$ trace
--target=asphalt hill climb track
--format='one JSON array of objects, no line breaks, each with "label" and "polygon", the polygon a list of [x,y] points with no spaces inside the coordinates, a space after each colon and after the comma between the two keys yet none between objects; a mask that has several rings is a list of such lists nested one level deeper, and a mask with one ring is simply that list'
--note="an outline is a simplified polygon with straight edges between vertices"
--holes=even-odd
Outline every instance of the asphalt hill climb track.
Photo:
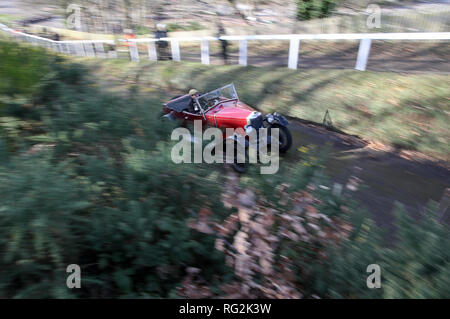
[{"label": "asphalt hill climb track", "polygon": [[295,161],[304,155],[298,150],[303,146],[328,147],[328,157],[325,165],[327,173],[333,181],[343,186],[343,192],[350,193],[352,197],[360,202],[362,207],[368,210],[379,225],[387,229],[393,228],[392,219],[392,212],[395,202],[401,202],[410,213],[418,216],[430,200],[439,202],[450,182],[450,170],[442,165],[426,158],[420,158],[420,154],[413,154],[411,159],[400,151],[390,150],[374,149],[370,142],[362,140],[357,137],[331,131],[321,126],[305,123],[301,121],[290,119],[290,127],[293,137],[293,145],[291,151],[282,160],[280,165],[283,165],[283,161]]}]

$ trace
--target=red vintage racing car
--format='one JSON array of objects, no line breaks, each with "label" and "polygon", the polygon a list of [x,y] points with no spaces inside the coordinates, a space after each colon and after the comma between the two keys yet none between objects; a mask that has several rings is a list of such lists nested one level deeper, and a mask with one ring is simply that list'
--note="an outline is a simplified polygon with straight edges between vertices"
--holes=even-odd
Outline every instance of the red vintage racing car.
[{"label": "red vintage racing car", "polygon": [[[174,97],[169,101],[163,105],[164,116],[173,120],[177,119],[183,122],[192,122],[200,119],[203,123],[203,128],[212,127],[216,127],[221,129],[225,132],[225,128],[241,128],[247,133],[264,127],[269,129],[274,128],[279,128],[279,151],[282,153],[288,151],[292,144],[292,137],[287,125],[289,124],[285,117],[277,113],[263,115],[251,107],[240,101],[233,84],[230,84],[223,87],[198,96],[193,99],[188,94]],[[228,138],[225,134],[223,138]]]}]

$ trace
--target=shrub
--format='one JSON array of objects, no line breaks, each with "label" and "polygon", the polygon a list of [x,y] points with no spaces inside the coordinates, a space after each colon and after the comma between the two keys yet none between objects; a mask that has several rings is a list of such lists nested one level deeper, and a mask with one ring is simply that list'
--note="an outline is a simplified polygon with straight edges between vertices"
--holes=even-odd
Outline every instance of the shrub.
[{"label": "shrub", "polygon": [[81,215],[90,205],[80,184],[71,179],[71,170],[67,167],[67,163],[53,164],[47,158],[33,157],[23,158],[13,158],[7,165],[3,164],[0,168],[0,192],[2,196],[0,207],[0,228],[1,236],[0,245],[2,253],[0,262],[2,270],[0,277],[0,294],[1,298],[12,297],[68,297],[69,291],[64,289],[65,277],[65,267],[75,258],[82,244],[82,228],[86,222],[86,216]]},{"label": "shrub", "polygon": [[450,244],[449,229],[448,225],[440,224],[437,217],[437,205],[430,204],[419,219],[412,218],[401,205],[397,205],[394,211],[397,221],[396,242],[394,246],[385,250],[382,268],[386,270],[382,278],[387,283],[383,288],[383,281],[382,286],[385,298],[450,298],[450,279],[449,275],[450,263],[450,252],[448,248]]},{"label": "shrub", "polygon": [[[228,272],[221,253],[214,249],[214,236],[201,233],[188,227],[187,220],[195,217],[202,208],[212,210],[216,219],[223,219],[228,212],[221,203],[221,176],[199,165],[174,165],[169,158],[167,134],[171,126],[158,118],[159,100],[126,99],[101,92],[89,83],[83,67],[51,55],[55,62],[48,76],[41,79],[31,95],[48,139],[55,143],[41,145],[41,150],[26,149],[27,145],[20,134],[21,126],[14,126],[12,133],[23,144],[12,152],[6,146],[4,139],[0,139],[0,231],[2,235],[0,242],[0,269],[0,297],[34,298],[101,297],[176,297],[175,289],[185,277],[187,266],[201,269],[203,278],[211,282],[223,282]],[[70,264],[79,264],[82,270],[82,289],[74,291],[66,288],[66,267]]]},{"label": "shrub", "polygon": [[28,46],[9,41],[0,40],[0,65],[0,95],[17,96],[23,96],[28,97],[37,91],[41,80],[47,75],[50,70],[49,64],[52,58],[46,55],[44,49],[37,47]]},{"label": "shrub", "polygon": [[324,18],[329,16],[334,8],[336,4],[336,0],[297,0],[297,19],[302,20],[308,20],[318,18]]},{"label": "shrub", "polygon": [[186,24],[169,23],[167,26],[167,30],[168,32],[185,31],[193,31],[202,30],[203,28],[203,26],[199,23],[195,21],[193,21]]},{"label": "shrub", "polygon": [[[186,274],[185,270],[188,266],[200,268],[206,281],[222,280],[227,271],[222,254],[214,249],[214,236],[203,234],[191,229],[187,225],[188,218],[194,218],[201,208],[208,207],[213,210],[217,219],[224,218],[226,211],[220,203],[220,177],[200,167],[172,165],[164,148],[147,151],[129,146],[124,152],[122,165],[104,152],[100,156],[82,155],[76,162],[66,161],[55,163],[51,156],[18,156],[10,158],[9,164],[3,164],[0,170],[0,190],[2,197],[0,208],[0,230],[3,235],[0,241],[1,259],[0,296],[5,297],[94,297],[120,297],[130,296],[165,297],[174,296],[174,290]],[[82,289],[73,292],[65,288],[66,267],[70,264],[79,264],[82,270]]]}]

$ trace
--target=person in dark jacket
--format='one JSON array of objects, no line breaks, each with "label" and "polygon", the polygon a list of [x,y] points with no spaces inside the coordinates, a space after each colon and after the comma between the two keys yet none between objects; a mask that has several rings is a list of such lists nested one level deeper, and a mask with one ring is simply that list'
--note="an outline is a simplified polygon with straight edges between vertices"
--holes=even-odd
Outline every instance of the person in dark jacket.
[{"label": "person in dark jacket", "polygon": [[[220,40],[222,51],[222,55],[224,62],[224,64],[228,64],[228,57],[227,48],[228,44],[227,40]],[[226,33],[222,23],[219,22],[217,25],[218,29],[217,37],[221,38],[219,37],[226,35]]]},{"label": "person in dark jacket", "polygon": [[[156,43],[158,59],[161,60],[167,60],[171,58],[168,52],[168,45],[167,41],[157,41]],[[167,37],[167,33],[166,28],[164,24],[157,24],[156,29],[157,27],[157,29],[154,35],[155,39],[159,39]]]}]

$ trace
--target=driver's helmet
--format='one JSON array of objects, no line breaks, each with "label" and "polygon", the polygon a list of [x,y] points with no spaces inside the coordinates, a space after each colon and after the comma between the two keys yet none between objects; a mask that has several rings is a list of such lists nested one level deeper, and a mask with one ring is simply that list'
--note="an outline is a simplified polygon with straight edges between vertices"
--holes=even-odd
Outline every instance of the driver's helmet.
[{"label": "driver's helmet", "polygon": [[191,89],[189,92],[189,96],[192,97],[195,95],[199,93],[196,89]]}]

